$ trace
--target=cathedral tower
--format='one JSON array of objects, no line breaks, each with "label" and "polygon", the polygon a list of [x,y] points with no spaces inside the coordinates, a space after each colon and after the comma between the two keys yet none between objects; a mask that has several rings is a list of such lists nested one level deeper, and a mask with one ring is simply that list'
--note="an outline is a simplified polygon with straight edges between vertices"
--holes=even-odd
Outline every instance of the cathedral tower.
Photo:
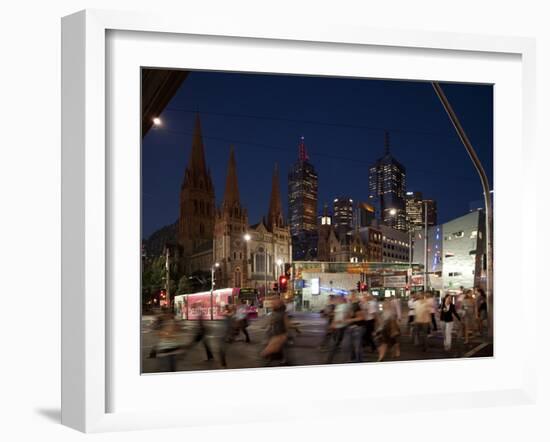
[{"label": "cathedral tower", "polygon": [[185,171],[180,193],[180,206],[178,226],[178,245],[183,248],[183,256],[189,256],[208,244],[212,245],[215,210],[215,195],[210,172],[206,166],[200,119],[197,114],[195,122],[190,158]]},{"label": "cathedral tower", "polygon": [[235,287],[243,287],[247,279],[247,265],[246,246],[244,236],[248,227],[248,218],[246,209],[241,206],[238,186],[236,162],[233,148],[231,148],[227,172],[224,199],[216,214],[214,230],[214,261],[220,264],[216,277],[216,288]]}]

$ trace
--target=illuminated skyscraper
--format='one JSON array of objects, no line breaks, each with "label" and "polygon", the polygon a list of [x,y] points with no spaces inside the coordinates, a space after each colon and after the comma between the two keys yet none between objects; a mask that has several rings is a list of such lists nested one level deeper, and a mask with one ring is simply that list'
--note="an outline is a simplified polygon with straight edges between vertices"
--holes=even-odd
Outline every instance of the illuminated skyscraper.
[{"label": "illuminated skyscraper", "polygon": [[293,255],[294,260],[314,259],[316,255],[317,245],[317,208],[318,176],[313,166],[309,161],[303,136],[301,137],[299,145],[299,153],[298,160],[291,169],[288,176],[288,195],[289,225],[292,237]]},{"label": "illuminated skyscraper", "polygon": [[407,230],[405,195],[406,181],[406,169],[391,155],[390,150],[389,135],[386,131],[385,138],[385,152],[383,157],[379,158],[369,171],[369,199],[371,204],[380,209],[379,216],[384,224],[399,230]]},{"label": "illuminated skyscraper", "polygon": [[423,199],[422,192],[406,192],[406,203],[407,225],[410,230],[422,230],[424,227],[426,216],[426,208],[427,210],[427,220],[428,228],[437,224],[437,206],[435,201],[430,199]]},{"label": "illuminated skyscraper", "polygon": [[334,228],[339,239],[343,239],[346,234],[353,228],[353,200],[350,198],[345,196],[341,196],[334,199],[333,204],[333,222]]},{"label": "illuminated skyscraper", "polygon": [[406,207],[407,225],[409,230],[421,230],[424,226],[423,203],[423,197],[421,192],[406,192]]}]

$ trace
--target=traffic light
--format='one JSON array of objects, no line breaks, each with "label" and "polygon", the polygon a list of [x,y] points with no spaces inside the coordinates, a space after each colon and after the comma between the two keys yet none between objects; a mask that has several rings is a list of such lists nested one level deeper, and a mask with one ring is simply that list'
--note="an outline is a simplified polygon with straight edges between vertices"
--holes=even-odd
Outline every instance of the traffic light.
[{"label": "traffic light", "polygon": [[280,292],[283,293],[287,291],[288,281],[288,279],[286,275],[282,275],[280,276],[279,277],[279,283]]},{"label": "traffic light", "polygon": [[363,282],[362,284],[361,282],[361,287],[360,291],[365,292],[363,291],[367,291],[367,284]]},{"label": "traffic light", "polygon": [[361,281],[358,281],[357,284],[357,289],[360,293],[361,289],[361,285],[362,287]]},{"label": "traffic light", "polygon": [[278,283],[274,283],[273,286],[273,290],[274,292],[278,292]]}]

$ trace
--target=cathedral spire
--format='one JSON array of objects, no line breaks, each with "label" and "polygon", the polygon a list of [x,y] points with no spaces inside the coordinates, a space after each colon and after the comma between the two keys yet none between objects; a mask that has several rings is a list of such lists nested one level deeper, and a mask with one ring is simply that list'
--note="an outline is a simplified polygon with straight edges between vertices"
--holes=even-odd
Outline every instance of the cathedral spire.
[{"label": "cathedral spire", "polygon": [[227,172],[225,191],[223,203],[223,207],[232,207],[240,204],[237,176],[236,165],[233,145],[230,149],[230,155]]},{"label": "cathedral spire", "polygon": [[282,227],[283,221],[283,216],[281,200],[280,194],[279,181],[278,166],[276,162],[274,169],[272,180],[272,188],[269,207],[268,217],[267,221],[269,229],[272,230],[273,226]]},{"label": "cathedral spire", "polygon": [[199,115],[197,112],[196,116],[192,143],[191,156],[189,166],[193,174],[197,175],[202,174],[206,175],[207,171],[204,151],[204,147],[202,137],[201,124]]}]

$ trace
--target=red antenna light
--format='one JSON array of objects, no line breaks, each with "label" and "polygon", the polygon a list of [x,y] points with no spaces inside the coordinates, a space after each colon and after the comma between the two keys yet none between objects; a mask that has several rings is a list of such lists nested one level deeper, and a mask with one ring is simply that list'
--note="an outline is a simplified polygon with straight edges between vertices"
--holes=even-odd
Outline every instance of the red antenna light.
[{"label": "red antenna light", "polygon": [[299,146],[299,160],[302,162],[309,160],[309,158],[307,154],[304,138],[304,136],[301,136]]}]

